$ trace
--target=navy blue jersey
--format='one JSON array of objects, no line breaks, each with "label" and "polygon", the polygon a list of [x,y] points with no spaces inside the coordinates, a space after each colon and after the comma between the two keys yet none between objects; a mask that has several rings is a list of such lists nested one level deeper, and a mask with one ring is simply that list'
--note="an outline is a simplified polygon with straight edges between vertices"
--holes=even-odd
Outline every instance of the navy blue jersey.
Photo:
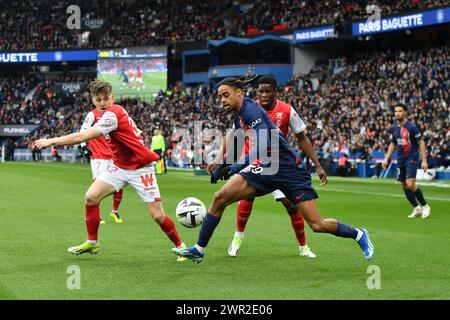
[{"label": "navy blue jersey", "polygon": [[413,123],[409,121],[407,121],[404,126],[399,126],[396,121],[391,128],[391,142],[395,144],[397,153],[399,167],[405,166],[408,160],[414,160],[418,159],[418,152],[419,146],[418,142],[422,137],[421,133]]},{"label": "navy blue jersey", "polygon": [[[267,112],[253,100],[245,98],[241,109],[239,113],[235,118],[234,125],[234,129],[242,128],[246,130],[252,129],[255,130],[255,138],[256,140],[253,147],[246,156],[244,161],[240,161],[232,165],[231,169],[233,173],[236,173],[255,161],[259,150],[259,155],[266,155],[268,150],[263,150],[265,146],[270,147],[271,143],[271,130],[274,130],[278,133],[272,137],[279,139],[278,140],[278,148],[279,166],[297,166],[300,162],[300,158],[298,154],[289,144],[287,140],[271,120],[267,114]],[[272,156],[276,155],[273,152]]]}]

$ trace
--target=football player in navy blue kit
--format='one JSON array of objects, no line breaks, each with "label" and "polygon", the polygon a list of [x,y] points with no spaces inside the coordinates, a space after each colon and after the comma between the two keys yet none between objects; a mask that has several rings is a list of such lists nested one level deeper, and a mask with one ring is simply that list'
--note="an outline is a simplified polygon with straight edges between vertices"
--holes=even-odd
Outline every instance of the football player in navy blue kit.
[{"label": "football player in navy blue kit", "polygon": [[427,203],[420,188],[416,187],[416,177],[419,159],[418,151],[419,149],[422,157],[421,167],[425,172],[428,168],[427,159],[427,150],[421,134],[416,125],[407,119],[407,115],[408,109],[406,105],[402,104],[397,104],[394,109],[396,121],[391,128],[391,142],[387,153],[382,163],[383,168],[386,169],[389,161],[394,151],[397,151],[398,162],[397,175],[397,180],[401,182],[406,197],[413,207],[413,212],[407,217],[412,218],[421,216],[424,219],[430,216],[431,208]]},{"label": "football player in navy blue kit", "polygon": [[[253,147],[244,159],[231,164],[225,159],[211,175],[211,182],[215,183],[219,180],[227,180],[233,176],[215,195],[201,228],[197,244],[192,248],[172,250],[176,254],[200,263],[203,259],[206,247],[227,206],[242,199],[250,200],[257,196],[263,196],[278,189],[282,191],[286,196],[302,213],[308,224],[314,232],[330,233],[339,237],[354,239],[360,246],[366,259],[370,260],[374,254],[374,248],[365,229],[352,227],[334,219],[322,219],[316,205],[317,194],[311,184],[311,177],[309,173],[303,166],[297,153],[288,143],[285,137],[270,119],[264,109],[251,99],[244,98],[246,85],[252,80],[246,77],[244,79],[234,78],[227,78],[221,81],[218,86],[218,96],[224,109],[235,113],[235,128],[242,128],[247,131],[253,129]],[[265,164],[260,161],[261,155],[267,155],[268,147],[272,155],[276,154],[275,160]],[[275,166],[279,170],[272,170]]]}]

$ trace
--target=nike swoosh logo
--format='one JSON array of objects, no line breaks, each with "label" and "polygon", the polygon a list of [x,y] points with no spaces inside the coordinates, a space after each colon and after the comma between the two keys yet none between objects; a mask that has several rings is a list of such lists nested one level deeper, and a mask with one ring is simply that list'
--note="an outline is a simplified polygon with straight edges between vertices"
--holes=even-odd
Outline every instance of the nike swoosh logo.
[{"label": "nike swoosh logo", "polygon": [[299,196],[296,196],[296,199],[299,200],[306,194],[303,194]]}]

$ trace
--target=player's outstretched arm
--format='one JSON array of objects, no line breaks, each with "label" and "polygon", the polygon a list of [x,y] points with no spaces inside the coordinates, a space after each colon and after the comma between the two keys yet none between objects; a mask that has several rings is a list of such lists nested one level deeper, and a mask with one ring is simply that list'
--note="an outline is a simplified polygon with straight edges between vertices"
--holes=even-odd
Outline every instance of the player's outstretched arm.
[{"label": "player's outstretched arm", "polygon": [[316,170],[317,173],[320,179],[320,185],[322,186],[327,184],[328,182],[326,174],[319,161],[318,160],[316,153],[312,144],[307,136],[306,137],[305,130],[301,132],[296,134],[296,137],[300,147],[307,156],[314,163]]},{"label": "player's outstretched arm", "polygon": [[75,133],[64,136],[47,139],[40,139],[36,141],[36,146],[40,149],[55,145],[61,146],[66,145],[74,145],[82,143],[99,137],[102,135],[98,129],[93,127],[81,132]]},{"label": "player's outstretched arm", "polygon": [[392,155],[395,150],[395,144],[391,142],[391,144],[389,146],[388,151],[385,157],[385,158],[382,163],[382,166],[385,170],[387,167],[388,162]]}]

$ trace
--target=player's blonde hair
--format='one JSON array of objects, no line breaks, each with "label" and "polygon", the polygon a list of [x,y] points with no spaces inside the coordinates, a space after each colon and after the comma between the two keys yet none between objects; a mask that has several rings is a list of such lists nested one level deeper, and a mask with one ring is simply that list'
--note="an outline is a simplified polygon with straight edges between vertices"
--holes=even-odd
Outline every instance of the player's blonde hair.
[{"label": "player's blonde hair", "polygon": [[108,95],[112,93],[112,85],[109,83],[105,81],[100,80],[96,79],[98,80],[91,81],[88,86],[91,96],[95,97],[96,96],[100,94],[103,94]]}]

